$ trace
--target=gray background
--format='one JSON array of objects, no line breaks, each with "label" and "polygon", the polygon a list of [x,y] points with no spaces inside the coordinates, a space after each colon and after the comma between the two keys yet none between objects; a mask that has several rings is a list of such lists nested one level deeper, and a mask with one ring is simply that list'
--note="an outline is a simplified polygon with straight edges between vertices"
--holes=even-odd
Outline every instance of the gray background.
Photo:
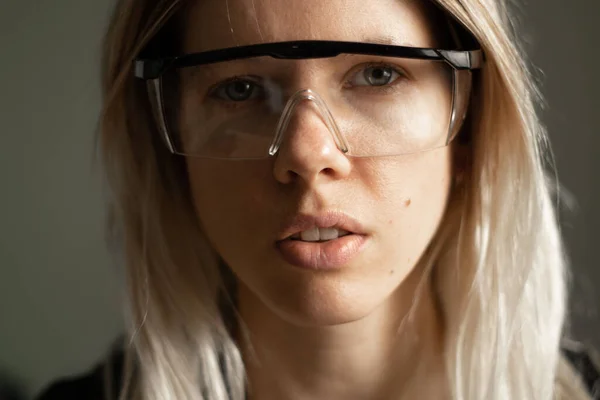
[{"label": "gray background", "polygon": [[[93,140],[100,106],[98,88],[99,45],[112,2],[95,0],[65,0],[41,1],[2,0],[0,4],[0,139],[0,363],[0,374],[21,388],[27,399],[56,376],[83,371],[97,361],[122,326],[119,304],[121,293],[115,264],[103,246],[103,190],[100,172],[93,168],[92,158]],[[600,294],[595,288],[600,279],[594,252],[596,227],[600,226],[600,183],[597,174],[600,169],[600,110],[600,75],[597,70],[600,59],[600,2],[593,0],[532,0],[518,7],[523,15],[520,19],[533,62],[544,71],[542,88],[548,104],[542,116],[549,127],[561,180],[575,200],[573,210],[563,213],[563,229],[575,270],[574,330],[577,337],[600,347],[597,306]]]}]

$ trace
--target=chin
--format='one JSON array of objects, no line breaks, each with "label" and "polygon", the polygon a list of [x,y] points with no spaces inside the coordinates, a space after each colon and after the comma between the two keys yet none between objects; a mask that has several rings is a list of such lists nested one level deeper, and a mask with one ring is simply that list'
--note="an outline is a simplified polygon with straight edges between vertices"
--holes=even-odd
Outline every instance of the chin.
[{"label": "chin", "polygon": [[323,327],[349,323],[365,318],[386,301],[393,288],[382,285],[368,285],[363,282],[347,281],[341,278],[330,276],[326,277],[312,277],[303,281],[295,280],[292,286],[284,285],[270,286],[271,290],[266,291],[259,295],[262,304],[271,312],[290,324],[306,327]]},{"label": "chin", "polygon": [[[360,320],[369,315],[372,310],[365,306],[363,310],[354,303],[352,305],[348,304],[348,308],[341,305],[337,307],[311,307],[306,304],[298,307],[279,304],[269,308],[283,320],[293,325],[301,327],[325,327],[345,324]],[[348,309],[351,305],[352,309]]]}]

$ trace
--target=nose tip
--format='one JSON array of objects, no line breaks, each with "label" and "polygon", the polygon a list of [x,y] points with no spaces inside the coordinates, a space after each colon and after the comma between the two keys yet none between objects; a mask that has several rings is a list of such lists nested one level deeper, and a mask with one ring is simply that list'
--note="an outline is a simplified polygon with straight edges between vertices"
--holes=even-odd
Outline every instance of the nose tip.
[{"label": "nose tip", "polygon": [[299,177],[307,182],[313,182],[320,177],[328,177],[332,179],[340,178],[347,175],[350,170],[350,161],[345,155],[347,147],[331,114],[322,101],[317,100],[309,93],[304,92],[302,98],[290,102],[284,111],[274,143],[277,151],[277,156],[274,167],[274,174],[281,183],[288,183]]}]

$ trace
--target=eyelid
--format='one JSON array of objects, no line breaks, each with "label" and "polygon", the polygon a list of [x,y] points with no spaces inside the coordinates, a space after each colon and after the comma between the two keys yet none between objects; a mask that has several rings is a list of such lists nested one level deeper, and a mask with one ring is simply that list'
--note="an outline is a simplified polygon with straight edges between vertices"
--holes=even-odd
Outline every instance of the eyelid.
[{"label": "eyelid", "polygon": [[344,81],[344,85],[348,85],[358,74],[364,71],[369,68],[378,67],[384,67],[391,68],[395,72],[399,74],[399,77],[392,82],[393,83],[402,78],[410,78],[410,76],[405,69],[395,64],[389,62],[381,61],[375,61],[371,62],[367,62],[353,67],[350,73],[350,77]]},{"label": "eyelid", "polygon": [[243,76],[236,76],[226,79],[215,84],[210,87],[207,91],[207,97],[214,98],[218,100],[225,101],[233,101],[233,100],[224,98],[220,96],[218,96],[218,92],[226,89],[227,85],[240,81],[244,81],[252,83],[255,86],[253,90],[258,93],[252,95],[251,99],[255,98],[261,95],[264,91],[264,87],[260,82],[265,80],[257,76],[245,75]]},{"label": "eyelid", "polygon": [[247,75],[238,75],[240,76],[235,76],[221,80],[211,85],[206,92],[211,93],[218,89],[223,87],[229,84],[240,81],[248,81],[254,84],[260,85],[261,78],[257,76]]},{"label": "eyelid", "polygon": [[[370,61],[359,64],[351,68],[348,74],[350,78],[344,79],[343,85],[347,86],[370,87],[370,85],[354,85],[351,83],[356,77],[360,73],[369,68],[378,67],[383,67],[390,68],[400,76],[393,80],[395,81],[383,86],[390,86],[394,84],[400,79],[410,79],[410,75],[406,70],[406,69],[388,60],[383,60],[379,61]],[[206,92],[208,97],[215,98],[220,100],[229,101],[221,96],[217,96],[217,92],[224,89],[227,85],[237,81],[248,81],[255,85],[255,89],[259,95],[265,93],[265,78],[255,75],[236,75],[221,81],[210,86]]]}]

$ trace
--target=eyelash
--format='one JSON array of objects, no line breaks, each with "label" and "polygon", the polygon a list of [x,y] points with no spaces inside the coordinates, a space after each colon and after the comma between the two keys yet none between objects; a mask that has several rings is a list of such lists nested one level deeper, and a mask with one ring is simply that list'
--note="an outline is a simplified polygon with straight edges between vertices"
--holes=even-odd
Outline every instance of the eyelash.
[{"label": "eyelash", "polygon": [[[370,86],[372,85],[357,86],[363,90],[371,90],[379,92],[389,93],[396,89],[396,85],[400,83],[408,77],[407,73],[401,68],[392,64],[381,62],[369,62],[371,63],[362,64],[355,68],[357,70],[352,75],[352,79],[356,77],[360,73],[362,73],[369,68],[382,67],[388,68],[399,75],[392,83],[381,86]],[[347,81],[346,80],[345,84],[350,83],[351,79]]]},{"label": "eyelash", "polygon": [[[392,64],[380,62],[369,62],[353,68],[357,72],[353,72],[350,79],[344,81],[343,86],[345,88],[351,89],[350,82],[359,74],[370,68],[381,67],[389,68],[394,72],[398,74],[397,78],[389,84],[378,86],[367,85],[355,86],[363,90],[377,91],[379,93],[387,94],[392,92],[398,88],[395,87],[409,77],[407,73],[401,68]],[[208,90],[208,96],[212,99],[216,100],[223,106],[230,108],[238,108],[246,105],[254,100],[261,100],[260,96],[256,99],[241,101],[236,101],[228,99],[219,98],[216,93],[220,90],[224,90],[229,84],[240,81],[252,83],[259,90],[264,90],[260,83],[260,78],[246,75],[240,75],[229,78],[214,85]]]}]

